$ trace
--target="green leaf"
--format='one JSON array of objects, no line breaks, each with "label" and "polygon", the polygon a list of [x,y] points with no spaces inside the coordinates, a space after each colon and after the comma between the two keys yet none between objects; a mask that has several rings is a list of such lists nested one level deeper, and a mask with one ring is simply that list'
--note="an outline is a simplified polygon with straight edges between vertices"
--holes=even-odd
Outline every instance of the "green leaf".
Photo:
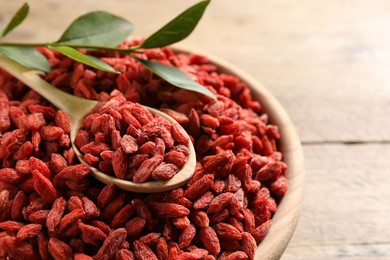
[{"label": "green leaf", "polygon": [[141,44],[140,48],[154,48],[163,47],[177,42],[187,37],[194,29],[198,23],[202,16],[206,8],[210,2],[210,0],[202,1],[189,8],[175,18],[149,37]]},{"label": "green leaf", "polygon": [[133,29],[132,23],[122,18],[103,11],[96,11],[81,16],[74,21],[72,23],[66,30],[57,42],[57,43],[66,44],[93,45],[102,45],[114,47],[121,43],[129,37]]},{"label": "green leaf", "polygon": [[165,65],[140,58],[134,57],[137,60],[143,64],[147,68],[160,77],[175,86],[181,88],[197,92],[208,96],[216,100],[215,96],[210,90],[194,81],[186,74],[181,70],[176,67],[170,66]]},{"label": "green leaf", "polygon": [[53,50],[57,51],[70,58],[77,61],[82,63],[100,70],[106,71],[107,72],[116,73],[120,73],[117,71],[109,65],[94,57],[87,55],[83,54],[77,50],[73,48],[68,46],[58,45],[49,45],[48,47]]},{"label": "green leaf", "polygon": [[0,39],[1,38],[5,36],[20,24],[21,24],[26,17],[27,17],[29,10],[29,5],[26,3],[24,3],[22,7],[18,10],[12,18],[11,20],[0,35]]},{"label": "green leaf", "polygon": [[0,53],[10,59],[28,68],[35,69],[46,72],[50,72],[50,66],[47,60],[44,55],[39,52],[33,47],[19,47],[21,46],[16,47],[12,46],[0,46]]}]

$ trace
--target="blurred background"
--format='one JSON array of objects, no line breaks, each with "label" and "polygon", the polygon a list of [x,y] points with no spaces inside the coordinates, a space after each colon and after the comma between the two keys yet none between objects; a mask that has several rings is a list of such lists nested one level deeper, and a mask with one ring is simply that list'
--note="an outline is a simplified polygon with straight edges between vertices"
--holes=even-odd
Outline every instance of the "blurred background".
[{"label": "blurred background", "polygon": [[[282,259],[390,259],[390,188],[390,0],[326,0],[213,0],[200,24],[189,38],[183,41],[180,45],[211,53],[243,69],[265,85],[276,97],[292,118],[304,147],[307,174],[306,191],[301,218],[293,238]],[[9,35],[8,40],[23,41],[45,41],[56,40],[69,24],[78,16],[92,10],[104,10],[126,18],[135,24],[134,35],[148,36],[186,8],[198,2],[194,0],[173,0],[167,1],[145,0],[66,0],[30,0],[30,15],[22,26]],[[4,27],[13,14],[24,2],[20,0],[0,0],[0,27]]]}]

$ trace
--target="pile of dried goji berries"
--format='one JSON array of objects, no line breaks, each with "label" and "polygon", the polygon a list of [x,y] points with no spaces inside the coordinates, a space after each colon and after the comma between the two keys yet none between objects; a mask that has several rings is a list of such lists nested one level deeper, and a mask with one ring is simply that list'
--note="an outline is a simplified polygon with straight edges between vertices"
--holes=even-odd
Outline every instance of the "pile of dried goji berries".
[{"label": "pile of dried goji berries", "polygon": [[[287,168],[277,147],[279,136],[278,127],[268,123],[268,116],[262,112],[260,104],[253,100],[249,88],[235,76],[219,73],[216,66],[209,63],[206,57],[188,54],[176,54],[169,48],[145,50],[143,58],[179,67],[201,84],[207,87],[216,94],[218,101],[170,85],[151,73],[130,57],[115,53],[90,52],[123,73],[119,75],[94,70],[47,49],[39,49],[49,59],[52,69],[44,78],[63,90],[85,98],[107,102],[111,99],[122,96],[127,100],[158,108],[176,119],[186,130],[195,145],[197,156],[196,172],[187,185],[172,191],[156,194],[140,194],[123,191],[111,185],[105,185],[95,180],[90,174],[90,169],[78,162],[69,141],[70,119],[63,111],[58,110],[40,96],[4,72],[0,70],[0,130],[1,134],[0,153],[0,258],[21,259],[219,259],[253,259],[257,244],[263,239],[271,225],[271,217],[277,209],[277,204],[288,188],[284,174]],[[100,158],[109,160],[115,150],[112,144],[99,154]],[[155,154],[162,151],[157,140],[148,149]],[[123,47],[140,42],[125,42]],[[111,157],[112,167],[115,175],[115,163]],[[95,135],[93,140],[104,137]],[[171,150],[182,152],[179,148]]]},{"label": "pile of dried goji berries", "polygon": [[187,135],[179,124],[171,122],[158,114],[154,115],[146,108],[139,104],[128,101],[125,98],[120,92],[114,93],[110,99],[104,102],[102,100],[85,119],[82,128],[76,137],[75,144],[83,154],[83,159],[92,166],[96,167],[103,172],[121,179],[130,180],[137,183],[141,183],[153,180],[162,181],[166,181],[170,179],[186,164],[188,156],[190,152],[188,148],[189,140]]}]

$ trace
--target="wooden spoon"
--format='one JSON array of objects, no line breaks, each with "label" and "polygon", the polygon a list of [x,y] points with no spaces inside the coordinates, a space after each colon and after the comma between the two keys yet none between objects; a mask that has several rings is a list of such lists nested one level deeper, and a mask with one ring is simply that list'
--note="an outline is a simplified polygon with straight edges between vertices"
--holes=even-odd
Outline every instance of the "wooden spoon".
[{"label": "wooden spoon", "polygon": [[[191,140],[188,146],[190,153],[187,159],[187,163],[181,168],[181,170],[168,181],[153,181],[142,183],[138,183],[113,177],[102,172],[85,162],[81,153],[74,143],[76,135],[83,125],[83,119],[92,109],[98,102],[77,97],[62,91],[48,83],[39,76],[41,72],[29,69],[5,57],[0,55],[0,66],[9,73],[38,93],[57,107],[70,115],[72,122],[70,136],[72,146],[80,162],[87,165],[91,168],[93,176],[100,181],[107,184],[114,184],[124,190],[145,193],[155,193],[174,189],[186,184],[195,172],[196,160],[196,155]],[[173,123],[177,123],[173,118],[158,110],[145,106],[152,114],[158,114]]]}]

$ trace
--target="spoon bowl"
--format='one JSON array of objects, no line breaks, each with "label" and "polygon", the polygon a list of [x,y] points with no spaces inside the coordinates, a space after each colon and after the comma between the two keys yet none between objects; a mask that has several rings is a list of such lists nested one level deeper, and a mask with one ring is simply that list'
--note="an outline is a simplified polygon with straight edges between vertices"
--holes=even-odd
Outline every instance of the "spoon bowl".
[{"label": "spoon bowl", "polygon": [[[97,101],[88,100],[66,93],[50,84],[40,77],[41,72],[29,69],[24,67],[19,64],[0,55],[0,67],[31,88],[60,109],[68,113],[72,121],[70,136],[73,149],[80,162],[90,167],[93,176],[100,181],[106,184],[114,184],[121,189],[141,193],[153,193],[171,190],[179,187],[187,183],[195,172],[196,160],[195,148],[190,140],[188,147],[190,153],[188,156],[186,164],[170,179],[166,181],[152,181],[141,183],[137,183],[127,180],[116,178],[104,173],[93,167],[84,161],[83,156],[78,148],[74,143],[77,134],[83,126],[84,119],[98,103]],[[173,118],[162,112],[156,109],[145,106],[153,115],[157,114],[166,119],[170,122],[178,124]]]}]

